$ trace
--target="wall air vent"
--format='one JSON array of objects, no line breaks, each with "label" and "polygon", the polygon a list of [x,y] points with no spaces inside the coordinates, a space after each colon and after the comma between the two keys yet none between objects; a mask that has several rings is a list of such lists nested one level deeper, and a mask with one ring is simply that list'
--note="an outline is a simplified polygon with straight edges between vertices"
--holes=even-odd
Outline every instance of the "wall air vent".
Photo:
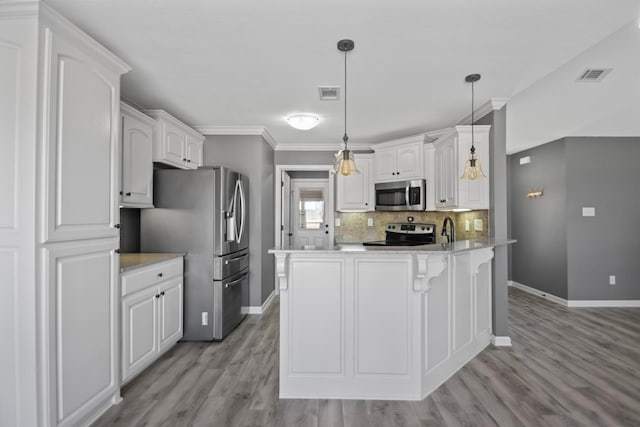
[{"label": "wall air vent", "polygon": [[340,87],[334,86],[330,86],[325,87],[318,87],[320,98],[320,100],[339,100],[340,96]]},{"label": "wall air vent", "polygon": [[607,74],[613,69],[609,68],[589,68],[582,72],[577,80],[577,81],[582,82],[598,82],[602,81]]}]

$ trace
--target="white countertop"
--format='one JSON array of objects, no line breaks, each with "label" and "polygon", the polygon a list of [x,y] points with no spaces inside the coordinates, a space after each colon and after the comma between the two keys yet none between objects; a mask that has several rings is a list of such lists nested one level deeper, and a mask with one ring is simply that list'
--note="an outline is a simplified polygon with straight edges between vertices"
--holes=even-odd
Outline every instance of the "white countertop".
[{"label": "white countertop", "polygon": [[173,258],[186,256],[184,253],[122,253],[120,256],[120,263],[121,273],[132,269],[137,268],[168,260]]},{"label": "white countertop", "polygon": [[278,247],[269,250],[269,254],[284,253],[311,253],[315,254],[342,253],[381,253],[396,254],[419,253],[447,253],[451,254],[489,247],[493,247],[515,243],[517,240],[511,239],[482,238],[482,239],[461,240],[450,243],[441,243],[416,246],[365,246],[355,243],[337,245],[328,247],[308,246],[304,248]]}]

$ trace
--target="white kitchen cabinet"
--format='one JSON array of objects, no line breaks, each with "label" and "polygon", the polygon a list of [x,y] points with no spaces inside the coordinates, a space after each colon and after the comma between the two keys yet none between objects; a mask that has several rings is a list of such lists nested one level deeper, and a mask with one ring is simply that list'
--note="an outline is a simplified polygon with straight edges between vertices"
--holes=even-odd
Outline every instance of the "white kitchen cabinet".
[{"label": "white kitchen cabinet", "polygon": [[145,113],[157,120],[159,125],[157,128],[153,148],[153,161],[170,165],[183,169],[196,169],[202,165],[204,136],[189,127],[168,113],[162,110],[145,110]]},{"label": "white kitchen cabinet", "polygon": [[457,126],[433,142],[434,194],[436,209],[489,209],[489,136],[490,126],[474,126],[474,131],[476,154],[481,163],[484,172],[487,177],[474,180],[460,179],[470,152],[471,144],[471,126]]},{"label": "white kitchen cabinet", "polygon": [[156,121],[124,103],[121,103],[121,127],[122,149],[122,178],[120,196],[120,206],[138,208],[153,207],[153,168],[152,155],[154,130],[157,125]]},{"label": "white kitchen cabinet", "polygon": [[369,154],[356,154],[356,163],[360,173],[347,176],[336,174],[336,210],[344,212],[371,211],[375,210],[375,200],[373,176],[373,155]]},{"label": "white kitchen cabinet", "polygon": [[143,267],[130,269],[122,273],[121,279],[122,289],[122,382],[128,382],[183,337],[183,260],[181,256],[170,260]]},{"label": "white kitchen cabinet", "polygon": [[88,425],[110,406],[119,401],[118,279],[119,261],[118,254],[120,134],[120,76],[131,68],[42,2],[4,2],[0,7],[0,111],[0,196],[4,202],[0,206],[0,276],[4,279],[3,299],[11,302],[8,309],[0,308],[0,341],[11,344],[11,351],[3,354],[0,375],[3,380],[0,396],[3,425],[36,425],[59,426]]},{"label": "white kitchen cabinet", "polygon": [[420,179],[424,179],[424,156],[423,152],[424,136],[411,137],[379,144],[375,145],[374,163],[375,169],[374,178],[374,182],[385,182],[405,180]]}]

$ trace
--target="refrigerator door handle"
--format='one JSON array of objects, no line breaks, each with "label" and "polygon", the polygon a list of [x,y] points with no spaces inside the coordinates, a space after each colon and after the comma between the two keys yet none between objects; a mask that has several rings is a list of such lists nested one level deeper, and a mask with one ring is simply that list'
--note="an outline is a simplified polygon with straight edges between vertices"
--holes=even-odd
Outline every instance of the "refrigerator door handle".
[{"label": "refrigerator door handle", "polygon": [[[237,241],[239,244],[242,239],[244,229],[245,217],[246,210],[245,203],[244,191],[241,180],[239,178],[236,183],[236,190],[239,190],[240,201],[241,207],[240,228],[237,234]],[[237,204],[234,205],[237,207]],[[236,224],[237,226],[237,221]]]},{"label": "refrigerator door handle", "polygon": [[239,283],[243,281],[248,275],[248,273],[244,273],[240,278],[233,281],[229,282],[225,284],[225,288],[226,288],[237,285]]}]

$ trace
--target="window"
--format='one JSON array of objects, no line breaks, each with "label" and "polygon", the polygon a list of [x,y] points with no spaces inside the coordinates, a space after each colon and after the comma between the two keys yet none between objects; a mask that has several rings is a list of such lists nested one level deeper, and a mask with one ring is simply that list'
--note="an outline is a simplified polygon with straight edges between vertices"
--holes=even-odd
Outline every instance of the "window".
[{"label": "window", "polygon": [[322,189],[314,188],[300,188],[299,193],[299,223],[301,229],[314,230],[318,230],[324,222],[324,195]]}]

